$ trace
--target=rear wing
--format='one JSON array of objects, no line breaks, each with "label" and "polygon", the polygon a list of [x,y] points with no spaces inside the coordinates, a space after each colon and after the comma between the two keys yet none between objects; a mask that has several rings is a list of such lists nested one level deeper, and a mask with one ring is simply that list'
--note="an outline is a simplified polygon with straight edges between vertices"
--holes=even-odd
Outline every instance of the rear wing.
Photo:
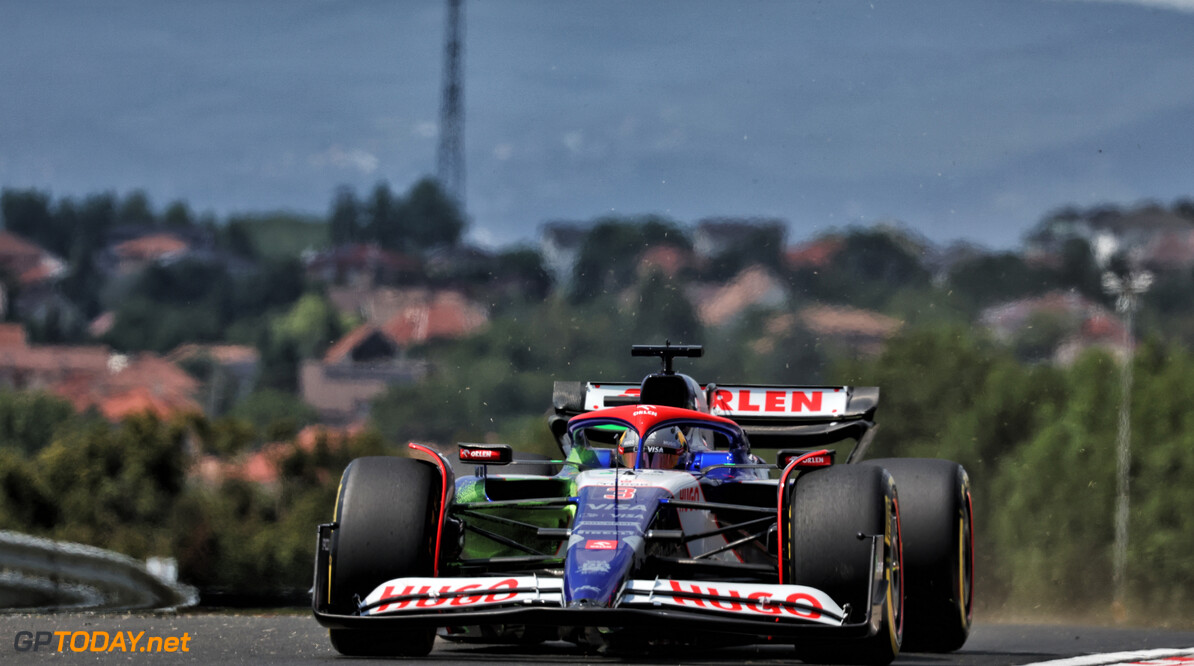
[{"label": "rear wing", "polygon": [[[755,448],[784,448],[792,446],[822,446],[847,439],[854,439],[860,442],[851,459],[862,453],[864,438],[875,428],[874,415],[879,397],[879,387],[819,386],[728,385],[710,384],[703,387],[710,412],[733,420],[741,426]],[[553,411],[563,422],[558,425],[549,417],[552,429],[559,436],[567,419],[578,414],[608,407],[639,403],[640,385],[626,383],[556,382],[553,398]]]}]

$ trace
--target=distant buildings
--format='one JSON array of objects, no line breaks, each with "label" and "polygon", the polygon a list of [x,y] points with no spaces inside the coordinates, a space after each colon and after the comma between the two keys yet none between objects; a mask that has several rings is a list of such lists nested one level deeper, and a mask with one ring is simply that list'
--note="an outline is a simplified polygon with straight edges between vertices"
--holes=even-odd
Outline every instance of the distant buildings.
[{"label": "distant buildings", "polygon": [[66,399],[79,411],[94,408],[110,420],[116,421],[130,414],[148,412],[165,419],[178,414],[201,411],[196,396],[200,383],[178,366],[154,354],[144,353],[128,356],[114,353],[104,346],[29,345],[19,324],[0,324],[0,387],[12,390],[42,390]]},{"label": "distant buildings", "polygon": [[439,339],[454,339],[473,333],[488,322],[489,316],[486,308],[453,290],[342,287],[329,290],[330,299],[339,311],[359,315],[366,321],[331,346],[322,359],[304,360],[300,373],[300,388],[303,400],[318,410],[324,423],[344,424],[367,418],[372,400],[392,385],[416,383],[428,373],[428,366],[424,360],[408,357],[407,352],[411,347]]},{"label": "distant buildings", "polygon": [[[37,245],[8,231],[0,231],[0,276],[5,284],[0,284],[0,318],[13,307],[27,319],[43,321],[53,312],[67,311],[70,316],[79,316],[57,292],[57,285],[67,274],[68,266],[61,258],[43,249]],[[10,302],[9,291],[5,285],[12,285],[16,291],[16,302]]]},{"label": "distant buildings", "polygon": [[1109,309],[1075,292],[1065,291],[1055,291],[1039,296],[1017,300],[987,308],[979,315],[979,323],[991,332],[997,340],[1020,348],[1023,354],[1036,357],[1028,360],[1046,360],[1065,365],[1073,363],[1082,352],[1090,348],[1104,349],[1121,359],[1128,357],[1128,349],[1125,345],[1125,330],[1119,318]]},{"label": "distant buildings", "polygon": [[1114,239],[1120,248],[1130,248],[1142,266],[1155,270],[1186,270],[1194,267],[1194,221],[1175,211],[1156,206],[1145,206],[1125,212],[1114,208],[1098,209],[1086,212],[1062,211],[1046,220],[1025,239],[1024,254],[1031,260],[1048,262],[1062,253],[1066,244],[1075,240],[1090,244],[1103,235]]},{"label": "distant buildings", "polygon": [[727,284],[695,286],[689,292],[689,296],[696,310],[699,321],[705,326],[716,327],[728,324],[738,319],[742,313],[751,308],[778,308],[785,305],[788,298],[786,285],[767,269],[757,266],[752,266],[742,271]]},{"label": "distant buildings", "polygon": [[845,306],[813,305],[801,309],[798,313],[798,319],[809,332],[827,344],[836,345],[840,348],[851,349],[862,355],[869,356],[880,354],[884,344],[903,327],[904,322],[877,312]]},{"label": "distant buildings", "polygon": [[[507,256],[458,245],[414,256],[358,242],[303,255],[305,277],[323,286],[334,308],[363,322],[329,347],[321,358],[302,360],[299,375],[301,397],[329,424],[350,424],[366,418],[373,400],[390,386],[420,382],[431,370],[416,348],[433,341],[458,339],[479,332],[490,320],[488,302],[498,302],[504,293],[524,294],[518,271],[502,265]],[[623,263],[619,287],[659,275],[684,295],[701,325],[712,328],[734,326],[752,310],[763,311],[761,341],[800,329],[817,339],[873,355],[904,323],[878,312],[811,300],[808,291],[793,291],[794,276],[817,274],[846,259],[849,266],[868,266],[853,231],[829,233],[794,245],[786,245],[787,223],[771,218],[706,218],[687,228],[675,242],[633,249],[632,263]],[[0,325],[0,387],[43,389],[64,397],[79,409],[95,408],[110,418],[140,410],[165,415],[202,408],[216,414],[217,392],[235,402],[252,392],[262,363],[255,348],[231,345],[183,345],[164,359],[153,354],[117,355],[103,345],[50,346],[29,344],[20,325]],[[1146,206],[1127,212],[1114,209],[1059,213],[1044,222],[1025,242],[1025,254],[1045,264],[1074,249],[1073,240],[1088,243],[1108,235],[1134,250],[1144,264],[1157,270],[1186,271],[1194,268],[1194,224],[1182,211]],[[986,308],[978,319],[997,338],[1053,362],[1070,363],[1080,351],[1096,345],[1124,355],[1123,329],[1117,317],[1102,305],[1071,292],[1053,292]],[[221,249],[211,228],[126,225],[112,230],[96,257],[96,272],[110,278],[130,278],[149,267],[189,260],[218,262],[232,270],[247,270],[244,261]],[[13,289],[20,318],[27,321],[72,312],[59,287],[71,269],[62,259],[9,232],[0,232],[0,274]],[[540,227],[539,258],[512,265],[545,268],[554,276],[554,289],[567,293],[578,257],[594,223],[551,222]],[[941,250],[897,226],[881,225],[861,233],[884,234],[914,262],[937,275],[936,285],[945,288],[950,266],[983,254],[981,248],[958,244]],[[109,313],[95,319],[90,332],[96,338],[111,330],[115,318]],[[0,291],[0,312],[13,305]],[[541,294],[552,287],[542,281]]]},{"label": "distant buildings", "polygon": [[192,250],[191,244],[176,235],[163,232],[156,232],[114,244],[108,249],[112,270],[118,275],[129,275],[137,273],[152,265],[163,265],[173,263],[186,257]]},{"label": "distant buildings", "polygon": [[423,274],[424,268],[423,261],[418,257],[388,250],[372,244],[348,244],[304,255],[304,263],[309,278],[328,284],[369,287],[373,285],[390,284],[410,281]]},{"label": "distant buildings", "polygon": [[181,345],[166,356],[166,360],[198,374],[204,381],[202,400],[204,411],[210,415],[220,415],[225,405],[234,404],[244,399],[256,388],[260,370],[260,354],[256,348],[244,345],[222,344],[190,344]]}]

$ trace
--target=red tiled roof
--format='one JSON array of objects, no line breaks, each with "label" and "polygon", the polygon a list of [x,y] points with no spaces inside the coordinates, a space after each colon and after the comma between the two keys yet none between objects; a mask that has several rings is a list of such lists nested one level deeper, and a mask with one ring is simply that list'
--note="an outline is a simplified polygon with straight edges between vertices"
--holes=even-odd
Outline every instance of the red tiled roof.
[{"label": "red tiled roof", "polygon": [[124,260],[146,261],[159,259],[179,254],[189,249],[189,245],[181,239],[171,234],[165,233],[158,233],[137,238],[118,244],[114,249],[117,256]]},{"label": "red tiled roof", "polygon": [[88,333],[95,338],[100,338],[107,334],[113,327],[116,321],[116,314],[112,311],[107,311],[99,315],[88,324]]},{"label": "red tiled roof", "polygon": [[463,294],[452,291],[431,292],[427,290],[387,291],[378,290],[376,300],[387,301],[381,309],[390,314],[379,326],[372,323],[363,324],[335,343],[324,356],[324,363],[339,363],[358,345],[378,331],[400,347],[407,347],[438,338],[457,338],[470,334],[488,321],[488,313],[480,306],[468,300]]},{"label": "red tiled roof", "polygon": [[439,292],[429,308],[427,338],[450,338],[463,337],[486,323],[488,316],[484,310],[468,301],[462,294],[455,292]]},{"label": "red tiled roof", "polygon": [[1081,337],[1088,341],[1103,341],[1117,343],[1122,343],[1126,334],[1126,330],[1121,320],[1107,312],[1099,312],[1092,315],[1081,324]]},{"label": "red tiled roof", "polygon": [[[141,354],[132,358],[111,356],[106,348],[34,347],[26,351],[27,361],[20,367],[44,372],[51,391],[70,402],[79,412],[94,406],[111,419],[117,419],[129,414],[147,411],[162,417],[185,412],[202,411],[194,397],[200,383],[179,367],[153,354]],[[60,361],[61,365],[46,366],[46,357]],[[0,349],[0,367],[10,366]],[[36,365],[29,363],[27,359],[40,360]]]},{"label": "red tiled roof", "polygon": [[66,269],[65,262],[35,244],[7,231],[0,231],[0,264],[10,275],[14,275],[22,285],[29,285],[62,275]]},{"label": "red tiled roof", "polygon": [[14,323],[4,323],[0,325],[0,347],[5,348],[23,348],[27,347],[27,343],[26,334],[22,324]]},{"label": "red tiled roof", "polygon": [[176,363],[200,356],[207,356],[222,365],[245,364],[258,363],[260,355],[254,347],[243,345],[219,344],[191,344],[180,345],[166,356],[167,360]]},{"label": "red tiled roof", "polygon": [[285,456],[285,445],[271,444],[258,450],[239,457],[235,460],[225,460],[213,455],[202,456],[193,466],[190,474],[206,483],[216,485],[231,479],[241,480],[261,484],[272,484],[278,481],[279,475],[278,465]]},{"label": "red tiled roof", "polygon": [[381,330],[398,344],[405,347],[427,340],[427,314],[425,308],[415,308],[395,315],[382,325]]},{"label": "red tiled roof", "polygon": [[818,268],[827,266],[844,244],[842,239],[835,237],[826,237],[791,247],[786,254],[786,259],[789,266],[793,268],[807,267]]},{"label": "red tiled roof", "polygon": [[48,256],[43,256],[37,265],[21,273],[18,279],[22,285],[28,285],[35,284],[62,275],[66,272],[66,266],[60,261]]},{"label": "red tiled roof", "polygon": [[8,231],[0,231],[0,260],[6,260],[11,257],[39,258],[46,252],[42,248],[33,243],[22,238]]},{"label": "red tiled roof", "polygon": [[1039,296],[1020,299],[986,308],[979,316],[980,323],[994,331],[998,337],[1008,337],[1013,335],[1029,322],[1032,316],[1042,313],[1059,316],[1075,323],[1079,323],[1097,314],[1107,312],[1106,308],[1076,292],[1056,290]]},{"label": "red tiled roof", "polygon": [[801,320],[810,331],[818,335],[831,336],[858,336],[878,338],[887,338],[894,334],[903,325],[902,321],[876,312],[844,306],[834,306],[818,305],[804,308],[799,313]]},{"label": "red tiled roof", "polygon": [[106,372],[110,353],[108,347],[98,346],[27,346],[25,347],[0,347],[0,369],[9,369],[27,373],[56,373],[73,374],[78,373],[93,374]]},{"label": "red tiled roof", "polygon": [[1173,269],[1187,268],[1194,265],[1194,230],[1187,227],[1180,230],[1172,230],[1156,234],[1145,250],[1146,261],[1159,267]]},{"label": "red tiled roof", "polygon": [[126,392],[104,399],[97,405],[101,413],[110,420],[116,421],[128,416],[145,413],[150,413],[164,420],[180,412],[201,412],[199,405],[192,399],[175,396],[166,397],[155,393],[145,386],[136,386]]},{"label": "red tiled roof", "polygon": [[250,454],[237,470],[239,478],[252,482],[262,484],[268,484],[276,482],[279,477],[278,463],[280,462],[281,452],[275,447],[270,447]]},{"label": "red tiled roof", "polygon": [[783,297],[783,285],[767,270],[759,266],[751,266],[740,272],[730,283],[701,299],[697,306],[698,317],[706,326],[717,326],[727,323],[744,310],[754,305],[764,305]]},{"label": "red tiled roof", "polygon": [[688,252],[677,247],[664,245],[651,248],[643,254],[639,261],[638,268],[639,275],[644,275],[654,269],[658,270],[668,277],[674,277],[678,272],[689,264],[690,256]]},{"label": "red tiled roof", "polygon": [[155,354],[143,353],[134,357],[127,368],[110,376],[110,383],[119,386],[148,386],[159,392],[191,393],[198,389],[199,382],[178,366]]},{"label": "red tiled roof", "polygon": [[342,362],[349,356],[354,348],[370,336],[377,332],[377,328],[369,324],[362,324],[339,340],[328,349],[324,357],[324,362],[329,364]]}]

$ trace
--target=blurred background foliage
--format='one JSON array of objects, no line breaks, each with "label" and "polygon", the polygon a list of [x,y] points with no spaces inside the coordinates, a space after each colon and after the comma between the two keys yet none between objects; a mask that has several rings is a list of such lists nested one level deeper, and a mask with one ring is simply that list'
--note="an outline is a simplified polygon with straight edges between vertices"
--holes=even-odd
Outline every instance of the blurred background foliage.
[{"label": "blurred background foliage", "polygon": [[[352,457],[400,453],[395,441],[510,441],[523,450],[557,454],[543,418],[553,378],[633,379],[654,369],[627,355],[627,345],[586,338],[592,327],[565,325],[571,343],[591,342],[600,354],[538,354],[496,327],[466,342],[433,351],[442,372],[418,387],[395,388],[377,403],[375,427],[333,447],[324,442],[307,451],[293,440],[297,429],[314,417],[286,406],[294,398],[269,392],[253,396],[225,418],[163,422],[145,415],[116,424],[74,413],[51,397],[0,393],[0,528],[101,545],[139,557],[168,554],[178,557],[182,578],[213,594],[262,595],[300,592],[309,577],[314,525],[330,519],[339,473]],[[880,431],[868,456],[942,457],[962,462],[970,474],[974,498],[980,611],[1008,613],[1066,611],[1076,602],[1103,607],[1109,604],[1119,364],[1107,354],[1093,351],[1068,368],[1027,363],[963,327],[932,327],[901,332],[878,357],[832,362],[827,372],[844,383],[881,386]],[[1194,576],[1194,564],[1187,555],[1194,546],[1194,418],[1190,412],[1194,357],[1185,349],[1150,340],[1138,353],[1132,419],[1135,427],[1129,575],[1133,609],[1151,618],[1186,617],[1194,601],[1186,587],[1173,583]],[[266,441],[282,442],[275,454],[281,473],[273,485],[232,478],[213,485],[187,478],[187,463],[202,453],[234,458],[256,450]],[[752,374],[705,375],[710,358],[687,362],[698,376],[753,378]],[[801,373],[773,371],[774,381],[788,382]]]},{"label": "blurred background foliage", "polygon": [[[879,385],[879,432],[869,456],[941,457],[960,461],[969,471],[974,495],[979,612],[1042,613],[1071,609],[1075,601],[1097,610],[1110,608],[1116,426],[1122,362],[1096,347],[1063,364],[1049,358],[1073,323],[1041,313],[1011,339],[998,338],[978,321],[985,308],[1058,289],[1109,306],[1088,245],[1067,240],[1051,262],[1030,261],[1024,252],[974,252],[948,265],[930,265],[922,242],[910,234],[881,226],[828,231],[819,238],[835,247],[832,262],[797,266],[785,260],[785,237],[770,220],[704,262],[667,271],[642,269],[642,255],[654,248],[695,249],[690,228],[654,215],[589,221],[570,276],[552,276],[539,249],[521,246],[492,252],[487,263],[442,266],[419,277],[422,283],[457,288],[488,305],[490,320],[479,332],[456,340],[431,340],[403,351],[431,369],[419,383],[392,386],[373,402],[366,425],[348,434],[302,436],[319,416],[297,396],[299,364],[318,358],[361,321],[337,312],[326,286],[305,273],[300,255],[329,243],[366,242],[426,257],[460,244],[466,222],[430,181],[420,181],[402,195],[381,184],[363,198],[347,188],[336,193],[326,220],[278,213],[217,222],[176,201],[157,213],[142,193],[54,200],[40,192],[4,190],[5,226],[69,258],[71,271],[61,287],[88,317],[110,309],[116,317],[101,340],[120,352],[167,351],[184,342],[240,343],[257,347],[262,363],[255,391],[212,412],[165,421],[146,415],[111,423],[47,393],[0,391],[0,528],[105,546],[137,557],[176,556],[182,579],[211,595],[301,593],[309,586],[315,524],[330,520],[339,474],[352,457],[397,453],[404,442],[504,441],[531,452],[559,454],[544,422],[555,380],[638,381],[658,365],[628,355],[635,343],[704,344],[705,357],[676,362],[702,382]],[[1194,592],[1178,582],[1194,579],[1194,342],[1194,272],[1162,273],[1140,310],[1131,410],[1133,433],[1129,603],[1136,616],[1156,620],[1194,616]],[[108,230],[133,223],[159,229],[202,229],[233,259],[152,266],[137,275],[103,279],[94,262]],[[719,325],[703,324],[694,288],[727,283],[750,267],[764,267],[789,294],[783,303],[754,305]],[[800,308],[825,303],[868,309],[902,324],[880,349],[864,352],[846,339],[793,323]],[[45,343],[91,341],[83,325],[64,321],[26,323],[31,338]],[[255,457],[266,457],[277,477],[266,481],[228,474],[205,477],[202,466],[245,465]],[[199,358],[186,369],[208,379],[214,367]]]}]

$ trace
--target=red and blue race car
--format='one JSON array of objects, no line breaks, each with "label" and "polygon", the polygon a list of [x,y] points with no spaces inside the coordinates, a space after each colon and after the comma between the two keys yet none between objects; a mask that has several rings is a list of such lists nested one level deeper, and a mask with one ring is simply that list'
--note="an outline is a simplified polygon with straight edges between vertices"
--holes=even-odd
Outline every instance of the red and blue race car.
[{"label": "red and blue race car", "polygon": [[[458,640],[530,642],[563,639],[618,649],[678,643],[722,645],[762,642],[790,642],[802,660],[886,664],[902,649],[946,652],[962,647],[971,625],[973,553],[971,504],[967,474],[956,462],[928,459],[862,460],[872,436],[879,389],[871,387],[704,386],[673,369],[674,358],[700,356],[700,346],[634,346],[633,355],[661,357],[664,368],[636,384],[557,382],[549,425],[562,450],[558,461],[522,461],[508,445],[459,445],[456,466],[434,447],[411,443],[408,457],[357,458],[344,472],[332,523],[319,526],[313,607],[336,649],[346,655],[422,655],[431,651],[436,634]],[[458,464],[475,465],[474,475],[455,475]],[[751,450],[774,449],[773,464]]]}]

